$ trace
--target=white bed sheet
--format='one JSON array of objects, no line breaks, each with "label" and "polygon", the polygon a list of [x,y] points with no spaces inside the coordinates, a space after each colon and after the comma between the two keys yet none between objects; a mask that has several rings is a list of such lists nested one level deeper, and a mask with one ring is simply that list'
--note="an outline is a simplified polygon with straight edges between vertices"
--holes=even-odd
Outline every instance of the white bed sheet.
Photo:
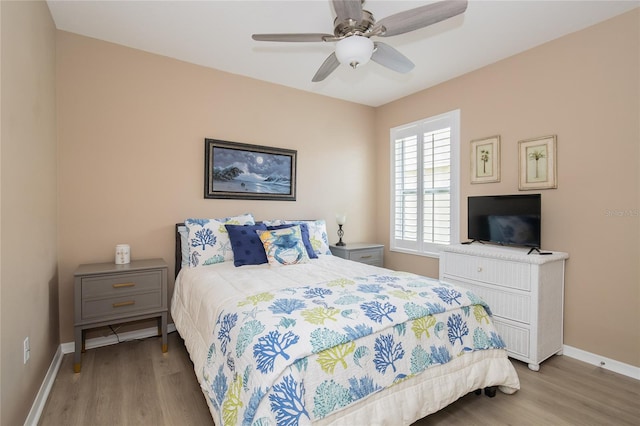
[{"label": "white bed sheet", "polygon": [[[345,260],[334,256],[321,256],[309,263],[282,267],[263,265],[235,267],[231,261],[205,267],[181,270],[176,280],[171,306],[171,312],[176,328],[183,339],[191,358],[198,381],[203,384],[203,369],[216,321],[220,308],[227,300],[241,298],[260,292],[324,282],[341,277],[353,277],[381,273],[382,268]],[[319,424],[355,424],[388,425],[409,424],[429,414],[437,411],[471,391],[489,386],[499,386],[503,393],[513,393],[520,388],[518,376],[504,350],[486,351],[475,351],[441,366],[430,368],[418,375],[375,394],[355,405],[324,418]],[[258,274],[261,280],[255,280]]]}]

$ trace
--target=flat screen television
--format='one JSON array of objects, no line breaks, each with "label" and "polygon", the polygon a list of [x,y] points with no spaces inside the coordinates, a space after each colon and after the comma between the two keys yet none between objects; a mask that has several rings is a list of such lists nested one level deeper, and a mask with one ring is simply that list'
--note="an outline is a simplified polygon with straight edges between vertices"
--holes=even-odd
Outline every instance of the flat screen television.
[{"label": "flat screen television", "polygon": [[537,248],[541,246],[541,194],[520,195],[468,196],[468,238],[473,241],[489,242],[504,245],[510,245]]}]

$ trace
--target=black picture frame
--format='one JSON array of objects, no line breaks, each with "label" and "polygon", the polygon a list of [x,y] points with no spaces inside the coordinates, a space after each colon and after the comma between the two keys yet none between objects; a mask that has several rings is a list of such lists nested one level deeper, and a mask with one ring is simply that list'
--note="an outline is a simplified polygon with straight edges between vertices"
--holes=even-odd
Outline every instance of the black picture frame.
[{"label": "black picture frame", "polygon": [[205,167],[204,198],[217,199],[271,200],[290,201],[296,201],[296,174],[297,150],[292,150],[205,138]]}]

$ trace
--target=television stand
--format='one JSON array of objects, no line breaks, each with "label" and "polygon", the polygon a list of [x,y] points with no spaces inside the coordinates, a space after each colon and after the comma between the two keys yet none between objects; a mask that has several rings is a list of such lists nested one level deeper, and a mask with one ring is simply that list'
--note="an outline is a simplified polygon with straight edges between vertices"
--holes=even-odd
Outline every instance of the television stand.
[{"label": "television stand", "polygon": [[526,363],[532,371],[537,371],[544,360],[563,350],[563,316],[564,274],[565,260],[570,256],[566,253],[555,252],[547,256],[527,255],[528,248],[503,247],[487,245],[452,245],[444,247],[440,258],[439,273],[440,281],[464,287],[483,299],[491,308],[496,329],[505,343],[509,356]]}]

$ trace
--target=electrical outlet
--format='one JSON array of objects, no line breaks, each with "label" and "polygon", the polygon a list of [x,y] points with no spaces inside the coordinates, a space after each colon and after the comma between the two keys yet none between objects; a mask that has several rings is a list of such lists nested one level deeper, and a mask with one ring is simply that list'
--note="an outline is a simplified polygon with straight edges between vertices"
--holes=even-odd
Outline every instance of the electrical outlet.
[{"label": "electrical outlet", "polygon": [[30,357],[30,348],[29,337],[26,337],[23,343],[24,357],[24,364],[28,364],[27,363]]}]

